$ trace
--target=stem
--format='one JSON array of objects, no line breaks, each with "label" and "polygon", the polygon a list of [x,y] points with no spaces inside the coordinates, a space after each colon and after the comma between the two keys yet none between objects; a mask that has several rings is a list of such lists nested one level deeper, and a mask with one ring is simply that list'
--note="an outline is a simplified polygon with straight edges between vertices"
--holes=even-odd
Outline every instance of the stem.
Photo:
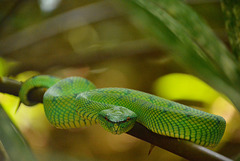
[{"label": "stem", "polygon": [[[222,155],[208,149],[199,145],[189,142],[190,141],[181,140],[165,136],[160,135],[152,132],[142,125],[138,123],[136,123],[132,129],[128,132],[127,131],[128,134],[157,146],[171,152],[183,157],[189,160],[199,161],[201,160],[222,161],[232,161],[232,160]],[[1,78],[0,81],[0,92],[5,93],[11,94],[17,96],[21,86],[21,83],[17,81],[11,79],[5,78]],[[29,93],[29,100],[31,100],[37,102],[42,103],[43,99],[43,95],[45,91],[44,89],[36,89]]]}]

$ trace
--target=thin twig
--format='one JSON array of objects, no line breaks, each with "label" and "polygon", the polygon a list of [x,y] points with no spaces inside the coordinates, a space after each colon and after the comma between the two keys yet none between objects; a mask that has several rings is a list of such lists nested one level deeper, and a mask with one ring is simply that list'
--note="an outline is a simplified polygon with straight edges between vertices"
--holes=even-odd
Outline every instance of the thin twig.
[{"label": "thin twig", "polygon": [[[150,131],[145,127],[142,125],[138,123],[136,123],[134,127],[128,132],[127,131],[128,134],[133,136],[150,143],[154,145],[169,151],[172,152],[189,160],[200,161],[204,160],[219,161],[232,161],[232,160],[222,155],[208,149],[199,145],[183,140],[172,138],[165,136],[159,135]],[[2,78],[1,80],[0,78],[0,92],[11,94],[17,96],[21,85],[21,83],[17,81],[10,79],[6,78]],[[29,99],[35,102],[37,102],[42,103],[43,99],[43,96],[45,91],[42,89],[36,89],[29,93]]]}]

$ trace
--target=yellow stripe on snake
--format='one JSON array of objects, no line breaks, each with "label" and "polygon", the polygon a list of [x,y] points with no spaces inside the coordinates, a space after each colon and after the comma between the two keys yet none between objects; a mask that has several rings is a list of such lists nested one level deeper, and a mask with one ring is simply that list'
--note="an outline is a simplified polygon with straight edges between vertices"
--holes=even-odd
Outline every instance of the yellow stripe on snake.
[{"label": "yellow stripe on snake", "polygon": [[134,125],[136,121],[143,125],[153,132],[158,134],[190,141],[203,146],[216,146],[220,141],[225,131],[226,123],[222,117],[204,112],[181,104],[158,97],[150,94],[135,90],[123,88],[104,88],[96,89],[95,85],[86,79],[79,77],[71,77],[61,80],[55,77],[44,75],[36,76],[24,82],[20,90],[19,95],[21,102],[27,105],[34,105],[35,103],[28,100],[27,96],[30,90],[43,87],[48,88],[43,97],[43,102],[46,116],[52,125],[58,128],[76,128],[99,123],[106,130],[114,134],[120,134],[129,131]]}]

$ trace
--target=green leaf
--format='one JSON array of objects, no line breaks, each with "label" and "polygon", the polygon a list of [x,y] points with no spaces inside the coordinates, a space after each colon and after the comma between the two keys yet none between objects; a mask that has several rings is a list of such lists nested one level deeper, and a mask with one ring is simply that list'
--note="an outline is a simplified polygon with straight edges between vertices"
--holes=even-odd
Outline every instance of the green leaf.
[{"label": "green leaf", "polygon": [[137,25],[139,27],[143,27],[148,32],[159,40],[160,44],[170,51],[170,52],[184,67],[220,92],[226,95],[235,105],[240,112],[240,87],[238,84],[240,81],[240,70],[238,62],[231,54],[224,45],[215,35],[212,31],[196,13],[191,8],[181,1],[177,0],[122,0],[131,7],[129,9],[133,16],[133,20]]},{"label": "green leaf", "polygon": [[30,148],[29,146],[20,132],[12,122],[0,104],[0,140],[2,144],[2,145],[0,148],[5,148],[2,150],[4,150],[7,156],[6,157],[10,159],[12,161],[36,161],[36,160],[33,153],[32,153]]},{"label": "green leaf", "polygon": [[231,44],[233,52],[233,54],[238,58],[236,59],[240,60],[240,1],[236,0],[221,0],[222,8],[224,12],[225,16],[225,19],[226,27],[228,31],[229,40]]}]

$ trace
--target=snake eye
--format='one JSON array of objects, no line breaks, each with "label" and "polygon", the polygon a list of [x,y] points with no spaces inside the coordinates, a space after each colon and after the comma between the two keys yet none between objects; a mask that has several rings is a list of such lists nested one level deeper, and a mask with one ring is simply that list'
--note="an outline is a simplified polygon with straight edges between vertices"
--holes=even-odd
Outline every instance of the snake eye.
[{"label": "snake eye", "polygon": [[129,121],[130,119],[130,117],[127,117],[126,121]]},{"label": "snake eye", "polygon": [[109,121],[109,120],[107,116],[105,116],[105,120]]}]

